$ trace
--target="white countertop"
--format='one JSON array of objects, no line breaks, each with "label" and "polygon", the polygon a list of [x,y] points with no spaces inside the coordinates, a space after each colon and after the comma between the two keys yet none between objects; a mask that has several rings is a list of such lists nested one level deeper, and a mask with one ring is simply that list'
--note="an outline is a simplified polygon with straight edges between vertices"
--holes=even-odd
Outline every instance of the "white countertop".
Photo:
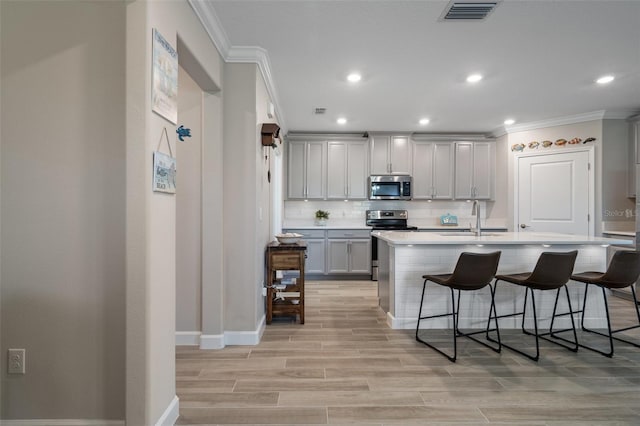
[{"label": "white countertop", "polygon": [[620,239],[553,233],[513,232],[506,232],[486,233],[478,238],[474,234],[464,235],[448,235],[444,233],[425,232],[375,231],[371,234],[387,242],[391,245],[459,245],[470,244],[503,245],[546,244],[581,245],[599,245],[604,244],[633,245],[633,241]]},{"label": "white countertop", "polygon": [[630,237],[634,237],[635,239],[636,234],[635,232],[629,231],[603,231],[603,234],[610,235],[616,235]]}]

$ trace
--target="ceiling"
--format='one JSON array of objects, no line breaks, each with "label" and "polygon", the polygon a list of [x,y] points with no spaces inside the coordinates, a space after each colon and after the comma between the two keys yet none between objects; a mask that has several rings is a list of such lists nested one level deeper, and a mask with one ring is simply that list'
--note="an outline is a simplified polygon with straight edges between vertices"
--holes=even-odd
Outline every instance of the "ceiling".
[{"label": "ceiling", "polygon": [[[210,18],[206,26],[217,24],[220,28],[208,30],[223,36],[232,52],[244,46],[257,47],[267,66],[268,84],[282,122],[290,132],[348,132],[375,131],[504,133],[506,118],[517,120],[515,126],[604,111],[605,117],[623,118],[640,109],[640,1],[503,0],[485,20],[446,22],[440,19],[450,1],[442,0],[341,1],[191,0],[200,4]],[[597,85],[594,80],[605,74],[614,74],[615,80],[607,85]],[[352,70],[362,73],[362,80],[356,85],[345,79]],[[466,83],[466,76],[478,72],[485,77],[476,84]],[[313,114],[316,107],[327,108],[324,115]],[[420,117],[431,121],[425,127],[418,124]],[[343,125],[335,123],[340,116],[349,120]]]}]

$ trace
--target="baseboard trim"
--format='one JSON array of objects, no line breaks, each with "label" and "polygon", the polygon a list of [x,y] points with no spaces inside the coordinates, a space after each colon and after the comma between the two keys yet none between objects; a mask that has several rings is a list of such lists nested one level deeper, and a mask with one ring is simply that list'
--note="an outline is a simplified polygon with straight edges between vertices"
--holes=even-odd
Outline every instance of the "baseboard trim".
[{"label": "baseboard trim", "polygon": [[175,334],[175,346],[198,346],[200,343],[202,333],[198,331],[188,332],[177,331]]},{"label": "baseboard trim", "polygon": [[206,335],[199,332],[176,332],[175,336],[176,346],[198,346],[202,349],[221,349],[228,345],[255,345],[259,344],[266,328],[266,316],[263,315],[256,330],[250,331],[225,331],[224,334],[214,335]]},{"label": "baseboard trim", "polygon": [[9,420],[2,419],[0,423],[3,426],[125,426],[125,420],[113,420],[91,419],[31,419]]},{"label": "baseboard trim", "polygon": [[160,426],[175,425],[176,422],[179,416],[179,398],[175,395],[167,408],[159,419],[155,424],[155,426]]},{"label": "baseboard trim", "polygon": [[262,336],[265,330],[266,324],[266,318],[264,314],[256,330],[252,331],[235,331],[233,332],[225,331],[224,336],[224,343],[227,345],[255,345],[259,344]]},{"label": "baseboard trim", "polygon": [[225,340],[224,335],[220,334],[221,335],[201,335],[199,345],[201,349],[221,349],[225,347]]}]

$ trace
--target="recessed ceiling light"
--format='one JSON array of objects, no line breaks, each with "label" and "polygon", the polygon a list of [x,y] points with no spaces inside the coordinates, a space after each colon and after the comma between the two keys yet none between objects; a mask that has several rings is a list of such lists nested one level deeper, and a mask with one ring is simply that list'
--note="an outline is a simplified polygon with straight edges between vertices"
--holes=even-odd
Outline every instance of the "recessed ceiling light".
[{"label": "recessed ceiling light", "polygon": [[361,79],[362,78],[360,74],[358,73],[352,73],[347,76],[347,80],[350,82],[359,82]]},{"label": "recessed ceiling light", "polygon": [[426,125],[428,124],[430,120],[427,118],[423,118],[419,120],[419,124],[422,125]]},{"label": "recessed ceiling light", "polygon": [[483,76],[479,74],[472,74],[467,77],[466,81],[470,83],[475,83],[480,81],[481,79],[482,81]]},{"label": "recessed ceiling light", "polygon": [[596,82],[599,84],[606,84],[611,82],[616,78],[612,75],[606,75],[597,79]]},{"label": "recessed ceiling light", "polygon": [[342,117],[337,119],[337,123],[342,125],[347,123],[347,119]]},{"label": "recessed ceiling light", "polygon": [[511,125],[515,123],[515,120],[513,119],[507,119],[504,121],[504,125]]}]

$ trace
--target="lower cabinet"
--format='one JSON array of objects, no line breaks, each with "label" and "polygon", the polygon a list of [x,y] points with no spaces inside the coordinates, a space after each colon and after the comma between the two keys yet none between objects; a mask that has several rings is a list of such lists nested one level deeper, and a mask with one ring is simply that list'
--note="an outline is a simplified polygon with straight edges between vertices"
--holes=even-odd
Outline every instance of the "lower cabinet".
[{"label": "lower cabinet", "polygon": [[353,273],[366,274],[371,274],[371,241],[369,231],[361,230],[329,230],[327,243],[328,261],[328,268],[327,272],[330,274]]},{"label": "lower cabinet", "polygon": [[337,274],[371,274],[371,244],[370,231],[361,229],[351,230],[331,230],[286,229],[282,231],[300,233],[307,244],[307,256],[305,270],[307,274],[322,274],[326,275]]},{"label": "lower cabinet", "polygon": [[305,239],[307,246],[307,260],[305,269],[307,273],[314,274],[325,274],[325,254],[326,250],[325,237],[320,239]]},{"label": "lower cabinet", "polygon": [[297,233],[302,235],[304,240],[307,244],[307,255],[305,267],[306,274],[324,274],[326,267],[326,231],[322,230],[311,230],[291,229],[287,229],[282,231],[284,232]]}]

